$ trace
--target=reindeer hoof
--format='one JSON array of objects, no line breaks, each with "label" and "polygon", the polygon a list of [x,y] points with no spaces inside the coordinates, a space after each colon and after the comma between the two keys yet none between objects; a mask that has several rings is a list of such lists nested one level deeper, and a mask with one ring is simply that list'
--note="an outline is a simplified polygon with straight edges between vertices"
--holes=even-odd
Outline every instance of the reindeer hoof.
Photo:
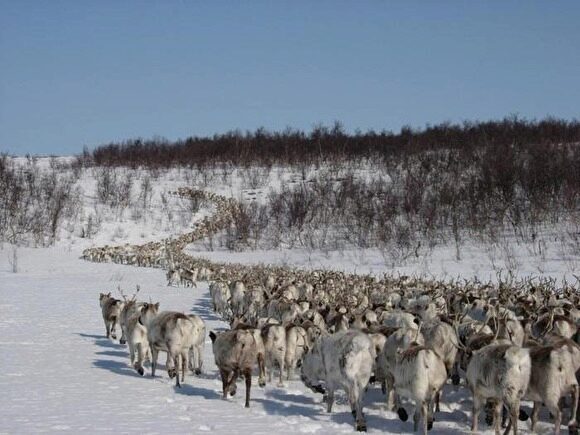
[{"label": "reindeer hoof", "polygon": [[245,408],[249,408],[250,407],[249,403],[246,403],[245,406]]},{"label": "reindeer hoof", "polygon": [[575,422],[568,425],[569,434],[572,435],[578,435],[578,427],[576,422]]},{"label": "reindeer hoof", "polygon": [[196,370],[195,368],[194,374],[198,376],[202,374],[202,373],[201,369],[197,368]]},{"label": "reindeer hoof", "polygon": [[169,377],[172,379],[176,376],[176,371],[173,369],[169,369],[168,372]]},{"label": "reindeer hoof", "polygon": [[519,415],[518,417],[520,421],[527,421],[529,418],[529,416],[524,410],[520,409],[519,411]]},{"label": "reindeer hoof", "polygon": [[427,427],[427,428],[429,431],[432,430],[433,426],[433,420],[428,420]]},{"label": "reindeer hoof", "polygon": [[401,407],[397,411],[398,416],[401,421],[406,422],[408,419],[408,414],[405,409]]},{"label": "reindeer hoof", "polygon": [[125,345],[126,344],[126,340],[120,339],[119,343],[122,345]]},{"label": "reindeer hoof", "polygon": [[360,432],[366,432],[367,430],[367,428],[366,423],[357,423],[356,428],[357,431]]},{"label": "reindeer hoof", "polygon": [[111,338],[115,340],[117,339],[117,338],[116,334],[111,334]]},{"label": "reindeer hoof", "polygon": [[141,367],[140,367],[136,369],[138,374],[142,376],[144,376],[144,369]]},{"label": "reindeer hoof", "polygon": [[369,378],[369,383],[374,384],[376,381],[376,377],[377,376],[373,375]]},{"label": "reindeer hoof", "polygon": [[454,374],[451,376],[452,384],[456,386],[460,384],[460,376],[456,374]]},{"label": "reindeer hoof", "polygon": [[266,382],[263,380],[259,380],[258,382],[259,386],[263,388],[264,387],[266,386]]}]

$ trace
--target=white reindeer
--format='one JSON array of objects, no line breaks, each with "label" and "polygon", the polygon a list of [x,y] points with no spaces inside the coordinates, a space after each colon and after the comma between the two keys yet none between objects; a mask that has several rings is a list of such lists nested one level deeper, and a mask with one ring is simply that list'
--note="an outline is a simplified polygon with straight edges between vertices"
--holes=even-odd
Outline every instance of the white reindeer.
[{"label": "white reindeer", "polygon": [[185,375],[185,371],[190,350],[193,345],[195,337],[195,330],[194,325],[190,318],[182,313],[169,311],[159,312],[159,303],[151,304],[145,303],[142,308],[139,320],[147,329],[147,335],[151,349],[152,359],[152,369],[151,376],[154,377],[157,363],[158,353],[161,350],[167,352],[167,367],[168,373],[171,378],[176,377],[176,386],[180,387],[179,372],[179,367],[182,367],[182,381],[184,381]]},{"label": "white reindeer", "polygon": [[558,342],[548,346],[538,346],[530,349],[531,365],[531,376],[529,385],[524,399],[534,401],[531,423],[531,430],[534,432],[540,408],[543,403],[554,417],[554,433],[559,435],[562,416],[559,405],[560,399],[566,395],[572,393],[573,403],[571,410],[571,418],[568,424],[571,434],[577,430],[576,411],[579,398],[579,388],[576,373],[580,368],[580,347],[570,339],[562,339]]},{"label": "white reindeer", "polygon": [[301,373],[302,381],[315,392],[326,392],[327,412],[331,412],[334,401],[334,392],[338,389],[344,389],[347,394],[356,423],[356,430],[361,431],[366,431],[366,423],[362,410],[362,400],[364,392],[370,378],[375,358],[375,352],[373,343],[367,335],[359,331],[351,330],[321,337],[306,354],[303,361]]},{"label": "white reindeer", "polygon": [[[398,351],[393,369],[394,389],[398,396],[406,397],[414,402],[415,406],[414,423],[414,431],[418,430],[420,420],[422,423],[422,433],[426,435],[433,425],[433,406],[436,398],[447,379],[447,372],[444,362],[435,351],[419,344],[413,344],[407,349]],[[401,407],[398,412],[400,417],[405,421],[407,414]]]},{"label": "white reindeer", "polygon": [[527,390],[530,379],[531,369],[531,362],[529,350],[510,344],[492,344],[484,347],[474,353],[467,367],[466,377],[468,386],[473,396],[472,431],[477,432],[479,414],[487,399],[491,399],[495,402],[494,417],[494,425],[496,434],[500,434],[500,413],[502,404],[507,408],[513,433],[517,435],[517,426],[520,402]]}]

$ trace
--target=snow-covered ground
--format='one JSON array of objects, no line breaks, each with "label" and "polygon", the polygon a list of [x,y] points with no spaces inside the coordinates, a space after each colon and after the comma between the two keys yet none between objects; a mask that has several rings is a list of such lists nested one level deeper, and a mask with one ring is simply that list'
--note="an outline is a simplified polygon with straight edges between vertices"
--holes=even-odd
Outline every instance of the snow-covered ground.
[{"label": "snow-covered ground", "polygon": [[[270,433],[274,430],[283,433],[332,433],[353,431],[352,418],[344,396],[331,416],[325,413],[320,398],[305,389],[299,380],[291,380],[284,389],[271,386],[261,389],[254,378],[251,409],[243,408],[243,393],[226,402],[221,399],[221,382],[214,363],[209,338],[206,343],[202,378],[188,376],[183,387],[178,390],[163,369],[157,378],[141,377],[128,365],[127,348],[105,338],[98,300],[99,291],[115,291],[118,285],[128,293],[139,283],[142,299],[160,301],[162,308],[200,314],[210,330],[227,327],[211,312],[207,284],[201,282],[197,289],[167,288],[163,270],[108,264],[94,264],[80,260],[75,252],[58,248],[36,249],[28,248],[18,250],[19,270],[15,275],[7,261],[7,248],[0,252],[0,359],[0,433],[31,433],[61,431],[93,433],[100,432],[131,433],[197,433],[205,431],[218,433]],[[379,388],[371,388],[366,403],[370,431],[408,432],[412,424],[399,422],[395,414],[384,412]],[[436,431],[448,433],[451,428],[464,429],[468,421],[463,409],[455,404],[451,408],[447,407],[436,425]]]},{"label": "snow-covered ground", "polygon": [[[140,299],[159,301],[164,309],[196,313],[204,319],[209,330],[225,328],[226,324],[211,313],[207,283],[199,283],[197,289],[166,287],[164,271],[111,264],[96,264],[82,261],[74,251],[60,248],[18,249],[18,273],[13,273],[7,260],[10,249],[5,244],[0,256],[0,433],[14,434],[66,431],[70,433],[199,433],[207,431],[218,434],[227,433],[348,433],[353,431],[353,423],[346,397],[340,394],[332,414],[326,414],[321,397],[307,390],[296,376],[281,389],[269,383],[264,389],[257,387],[257,378],[253,379],[251,409],[243,409],[243,387],[238,388],[238,395],[226,401],[221,400],[221,382],[214,362],[209,337],[206,342],[204,358],[204,374],[200,377],[187,376],[184,386],[179,390],[168,377],[162,363],[158,378],[140,377],[128,364],[128,348],[106,338],[97,297],[101,291],[114,291],[119,285],[127,293],[141,285]],[[464,387],[445,387],[441,414],[437,414],[433,434],[467,433],[471,400]],[[369,432],[408,433],[412,431],[412,422],[401,423],[395,413],[385,411],[383,398],[378,385],[369,388],[364,402]],[[549,424],[543,423],[540,429],[547,429]]]},{"label": "snow-covered ground", "polygon": [[[162,174],[154,183],[150,206],[145,214],[137,216],[129,208],[119,215],[96,204],[94,173],[82,173],[79,183],[82,188],[80,211],[84,216],[79,222],[64,226],[54,248],[16,248],[17,273],[13,273],[14,248],[7,244],[0,245],[0,434],[67,431],[71,433],[198,433],[208,431],[215,433],[332,433],[353,431],[353,421],[345,396],[339,396],[332,415],[325,412],[321,396],[308,391],[296,377],[280,389],[270,384],[263,390],[253,381],[251,409],[243,409],[243,387],[238,389],[238,396],[226,401],[221,400],[221,382],[214,363],[209,338],[206,342],[204,374],[200,377],[187,376],[184,388],[176,389],[161,365],[158,378],[140,377],[129,365],[127,348],[105,338],[98,298],[100,292],[116,291],[119,285],[127,294],[140,284],[140,299],[159,301],[162,308],[201,315],[210,331],[228,326],[211,313],[207,283],[201,281],[196,289],[166,287],[165,271],[104,263],[94,264],[79,259],[80,254],[85,247],[146,242],[189,231],[194,222],[213,212],[209,205],[192,214],[188,204],[170,195],[162,205],[164,194],[183,185],[199,185],[202,180],[193,183],[186,171],[172,170]],[[459,254],[453,247],[436,247],[428,258],[409,258],[402,264],[393,264],[392,258],[375,249],[320,252],[299,249],[234,253],[222,250],[207,251],[202,242],[190,246],[187,252],[215,260],[245,263],[272,263],[311,268],[330,268],[352,272],[380,274],[386,272],[454,279],[458,277],[493,280],[499,271],[515,270],[517,276],[540,275],[571,279],[580,264],[580,258],[561,255],[557,243],[541,247],[512,244],[492,248],[473,241],[465,241]],[[298,173],[274,169],[256,185],[238,176],[227,186],[219,184],[219,175],[200,187],[241,200],[262,200],[270,188],[304,178]],[[445,387],[442,407],[432,433],[468,433],[471,400],[464,387]],[[369,432],[408,433],[412,431],[412,422],[401,423],[393,412],[386,412],[379,386],[372,386],[364,399]],[[101,222],[94,238],[79,238],[79,231],[91,214]],[[133,196],[137,200],[140,181],[146,174],[136,172]],[[539,431],[548,430],[549,424],[543,422]],[[558,235],[546,233],[546,240]]]}]

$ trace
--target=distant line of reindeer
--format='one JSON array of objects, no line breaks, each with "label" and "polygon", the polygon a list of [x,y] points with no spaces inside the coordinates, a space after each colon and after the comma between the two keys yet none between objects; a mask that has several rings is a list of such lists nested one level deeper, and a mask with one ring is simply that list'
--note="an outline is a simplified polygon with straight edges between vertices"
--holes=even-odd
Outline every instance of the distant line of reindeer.
[{"label": "distant line of reindeer", "polygon": [[[380,384],[389,410],[395,410],[404,422],[408,417],[402,398],[408,399],[415,406],[414,429],[425,433],[432,427],[435,413],[439,411],[442,390],[447,381],[460,386],[462,377],[473,398],[471,430],[477,431],[480,412],[485,408],[488,421],[498,434],[503,426],[517,434],[518,420],[528,418],[519,405],[522,400],[532,401],[531,430],[535,430],[542,405],[547,407],[554,419],[554,433],[559,433],[564,409],[569,409],[568,429],[572,434],[577,432],[580,356],[578,327],[580,323],[579,296],[575,287],[565,284],[557,290],[554,280],[538,279],[501,281],[497,284],[473,282],[439,282],[406,277],[357,275],[327,270],[310,271],[265,265],[249,266],[212,262],[191,257],[182,251],[187,244],[224,229],[235,219],[238,209],[236,201],[207,192],[183,188],[176,191],[178,195],[215,203],[216,213],[199,223],[193,231],[174,239],[137,246],[90,248],[83,253],[84,259],[166,268],[168,285],[195,286],[196,281],[208,281],[212,307],[231,327],[229,331],[210,332],[215,360],[222,379],[224,398],[236,393],[236,380],[243,375],[246,385],[245,405],[249,408],[252,373],[257,367],[260,387],[272,381],[272,373],[277,367],[279,385],[292,378],[299,367],[302,382],[314,392],[323,394],[329,413],[332,409],[335,390],[346,390],[357,430],[367,430],[361,403],[366,391],[373,383]],[[154,375],[159,351],[167,352],[167,370],[178,386],[184,381],[186,368],[201,374],[206,328],[200,316],[159,310],[159,303],[138,302],[138,290],[133,296],[120,299],[101,293],[100,300],[107,336],[116,339],[115,326],[119,323],[122,331],[121,342],[129,345],[131,365],[143,376],[143,361],[151,359],[151,374]]]}]

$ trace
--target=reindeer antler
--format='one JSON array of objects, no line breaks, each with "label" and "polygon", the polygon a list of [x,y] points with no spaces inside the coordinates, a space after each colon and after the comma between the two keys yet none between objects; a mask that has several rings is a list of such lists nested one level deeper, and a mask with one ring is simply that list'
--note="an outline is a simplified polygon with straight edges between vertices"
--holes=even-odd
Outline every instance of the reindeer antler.
[{"label": "reindeer antler", "polygon": [[136,300],[137,294],[138,294],[140,290],[140,286],[138,285],[136,285],[136,291],[132,296],[131,300],[134,301]]},{"label": "reindeer antler", "polygon": [[124,301],[127,301],[127,297],[126,296],[123,292],[120,287],[120,285],[118,285],[117,289],[121,296],[123,297]]}]

